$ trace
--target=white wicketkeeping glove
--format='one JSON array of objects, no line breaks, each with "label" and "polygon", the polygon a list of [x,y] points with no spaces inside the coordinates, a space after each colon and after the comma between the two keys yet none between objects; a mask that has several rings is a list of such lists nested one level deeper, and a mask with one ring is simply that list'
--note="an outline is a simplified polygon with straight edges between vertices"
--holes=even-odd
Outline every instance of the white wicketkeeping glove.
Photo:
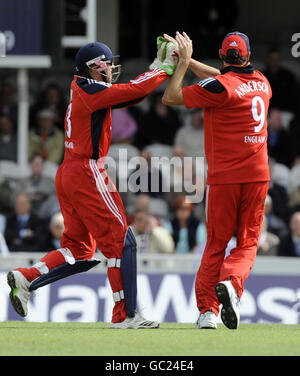
[{"label": "white wicketkeeping glove", "polygon": [[157,56],[149,68],[154,69],[158,67],[165,71],[168,75],[173,75],[175,71],[178,61],[178,46],[171,42],[169,42],[164,38],[161,36],[157,38]]},{"label": "white wicketkeeping glove", "polygon": [[167,42],[164,38],[160,36],[160,37],[157,38],[157,56],[153,62],[149,67],[151,70],[159,67],[162,65],[162,57],[163,53],[165,50]]}]

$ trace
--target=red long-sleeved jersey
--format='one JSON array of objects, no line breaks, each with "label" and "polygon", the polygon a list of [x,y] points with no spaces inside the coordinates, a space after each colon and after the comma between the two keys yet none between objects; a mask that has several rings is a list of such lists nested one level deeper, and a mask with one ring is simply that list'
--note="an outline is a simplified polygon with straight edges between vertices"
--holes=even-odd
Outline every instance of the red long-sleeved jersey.
[{"label": "red long-sleeved jersey", "polygon": [[269,172],[267,148],[267,118],[269,103],[272,93],[268,80],[250,65],[245,67],[239,67],[229,66],[221,70],[221,74],[201,81],[197,84],[183,88],[184,102],[187,108],[204,108],[205,150],[208,165],[207,184],[228,184],[265,181],[269,180]]},{"label": "red long-sleeved jersey", "polygon": [[137,103],[166,80],[168,76],[163,70],[157,68],[140,75],[135,79],[125,84],[109,84],[91,79],[75,76],[71,84],[70,102],[65,117],[65,160],[76,159],[93,159],[97,160],[106,156],[110,146],[111,134],[111,108],[116,108],[123,107]]}]

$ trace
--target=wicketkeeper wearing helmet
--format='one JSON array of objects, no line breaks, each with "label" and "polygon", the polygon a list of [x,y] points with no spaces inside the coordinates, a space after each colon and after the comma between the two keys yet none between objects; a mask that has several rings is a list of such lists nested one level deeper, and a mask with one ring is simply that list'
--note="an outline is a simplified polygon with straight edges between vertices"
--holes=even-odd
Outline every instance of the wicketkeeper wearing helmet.
[{"label": "wicketkeeper wearing helmet", "polygon": [[114,304],[111,328],[156,328],[160,325],[156,322],[145,320],[136,310],[137,285],[136,254],[136,242],[132,231],[127,225],[123,204],[119,194],[104,169],[104,161],[110,146],[111,132],[111,108],[122,107],[137,103],[159,86],[174,72],[178,58],[174,54],[175,45],[161,38],[157,39],[158,54],[149,71],[140,75],[126,84],[112,84],[120,75],[120,66],[114,64],[114,56],[107,45],[97,42],[88,44],[79,49],[75,58],[76,70],[71,86],[69,104],[65,118],[65,153],[64,160],[56,174],[56,190],[64,220],[65,228],[60,248],[49,252],[37,263],[29,268],[18,268],[8,273],[8,283],[11,288],[10,296],[12,304],[17,313],[24,317],[28,312],[27,303],[33,290],[70,275],[88,270],[101,262],[93,257],[97,246],[107,259],[108,277],[113,293]]}]

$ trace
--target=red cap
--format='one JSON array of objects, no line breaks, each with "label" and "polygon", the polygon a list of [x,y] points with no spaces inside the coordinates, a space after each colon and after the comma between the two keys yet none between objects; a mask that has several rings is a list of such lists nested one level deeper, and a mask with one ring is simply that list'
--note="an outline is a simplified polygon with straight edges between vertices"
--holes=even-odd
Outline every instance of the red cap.
[{"label": "red cap", "polygon": [[242,57],[247,56],[250,52],[250,45],[248,37],[244,34],[239,32],[233,32],[226,35],[222,43],[221,52],[221,54],[225,56],[227,55],[227,51],[231,49],[235,49],[239,52],[239,56]]}]

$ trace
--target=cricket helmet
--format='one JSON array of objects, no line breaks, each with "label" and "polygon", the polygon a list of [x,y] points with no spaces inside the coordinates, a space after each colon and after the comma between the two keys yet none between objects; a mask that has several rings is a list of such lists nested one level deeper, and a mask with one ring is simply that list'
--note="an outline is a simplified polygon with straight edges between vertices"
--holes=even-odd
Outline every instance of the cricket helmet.
[{"label": "cricket helmet", "polygon": [[113,60],[120,55],[114,55],[108,46],[103,43],[97,42],[93,42],[85,45],[80,48],[77,53],[75,58],[76,72],[87,74],[89,68],[94,69],[100,73],[106,78],[106,72],[107,64],[111,64],[113,69],[112,70],[112,82],[116,81],[119,76],[121,72],[121,65],[114,65]]}]

